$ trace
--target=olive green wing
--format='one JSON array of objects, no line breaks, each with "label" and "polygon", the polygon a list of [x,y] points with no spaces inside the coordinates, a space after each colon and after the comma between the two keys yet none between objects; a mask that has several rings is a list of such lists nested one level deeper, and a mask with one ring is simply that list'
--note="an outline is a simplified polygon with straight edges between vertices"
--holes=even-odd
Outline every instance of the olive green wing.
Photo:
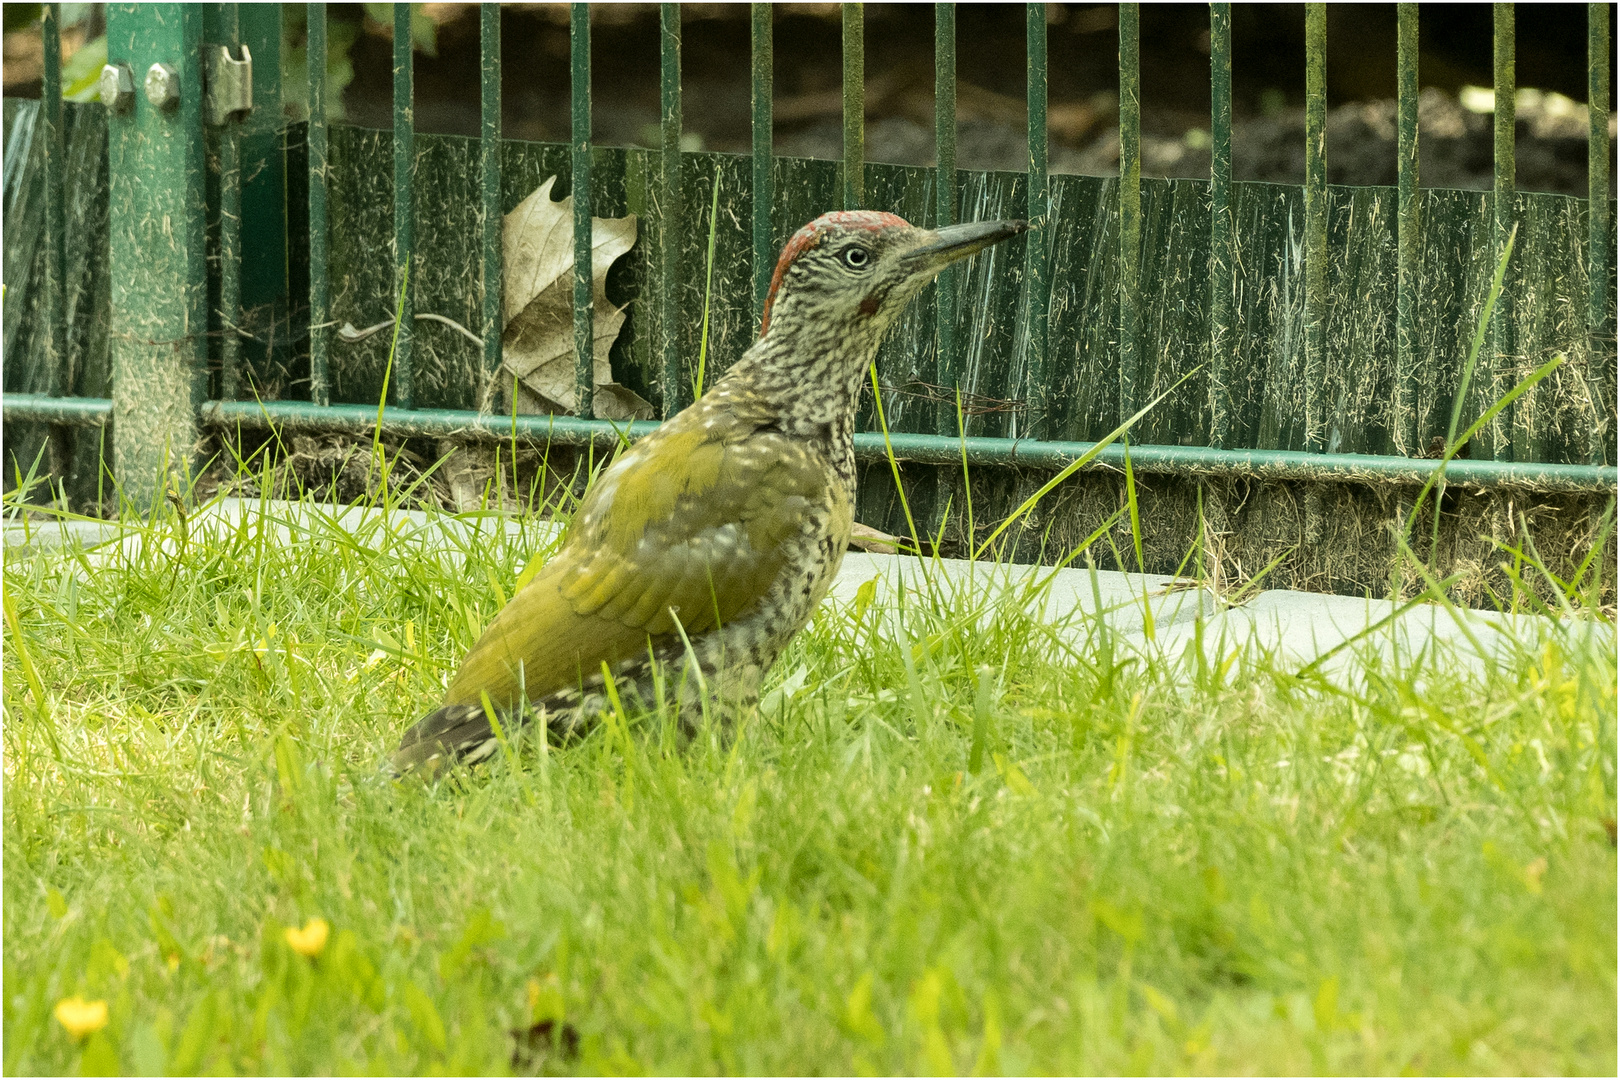
[{"label": "olive green wing", "polygon": [[525,692],[531,701],[579,684],[582,676],[646,653],[649,647],[677,637],[676,623],[691,637],[743,616],[764,597],[784,569],[795,539],[818,514],[835,513],[844,496],[828,487],[828,473],[810,448],[775,431],[719,432],[694,424],[645,439],[604,475],[586,501],[562,550],[501,612],[469,654],[447,693],[445,704],[476,703],[486,691],[496,706],[515,704]]}]

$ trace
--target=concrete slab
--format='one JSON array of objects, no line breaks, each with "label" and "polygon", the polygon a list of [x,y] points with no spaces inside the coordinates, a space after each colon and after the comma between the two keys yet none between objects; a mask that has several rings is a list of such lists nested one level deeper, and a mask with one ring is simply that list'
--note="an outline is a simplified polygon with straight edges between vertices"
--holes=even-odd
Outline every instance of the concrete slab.
[{"label": "concrete slab", "polygon": [[913,594],[934,595],[947,606],[987,605],[1011,596],[1018,597],[1030,613],[1043,622],[1076,627],[1100,613],[1117,632],[1140,632],[1150,611],[1155,627],[1175,625],[1215,611],[1214,599],[1208,592],[1168,576],[1021,565],[1000,565],[949,559],[929,560],[852,551],[847,554],[839,575],[829,593],[828,602],[849,604],[866,581],[878,582],[873,604],[889,608],[899,601],[901,586]]},{"label": "concrete slab", "polygon": [[[1270,655],[1283,667],[1311,665],[1335,682],[1360,683],[1370,664],[1425,665],[1460,673],[1481,672],[1491,663],[1518,663],[1549,634],[1572,632],[1570,627],[1542,617],[1416,605],[1404,611],[1387,601],[1278,590],[1262,592],[1240,606],[1229,606],[1194,582],[1158,575],[911,558],[850,551],[825,603],[848,607],[866,582],[873,583],[873,604],[881,618],[897,626],[908,604],[930,613],[960,611],[986,626],[1002,605],[1017,604],[1073,645],[1082,646],[1104,627],[1119,645],[1148,660],[1183,662],[1200,642],[1210,665],[1233,655]],[[458,515],[399,509],[384,517],[376,509],[223,498],[200,509],[186,523],[192,539],[238,530],[269,543],[377,544],[386,529],[390,544],[417,546],[420,558],[463,560],[474,545],[504,542],[512,546],[514,572],[561,528],[553,522],[491,514]],[[138,553],[139,545],[156,542],[173,552],[181,541],[176,531],[150,534],[130,523],[84,521],[11,523],[5,529],[6,556],[67,544],[81,549],[89,566]],[[1582,623],[1576,632],[1614,636],[1614,626]]]}]

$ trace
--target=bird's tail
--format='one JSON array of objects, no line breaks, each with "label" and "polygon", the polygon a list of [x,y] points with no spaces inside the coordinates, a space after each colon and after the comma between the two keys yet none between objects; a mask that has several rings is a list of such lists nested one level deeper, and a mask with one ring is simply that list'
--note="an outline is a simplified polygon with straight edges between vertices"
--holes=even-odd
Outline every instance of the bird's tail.
[{"label": "bird's tail", "polygon": [[[397,776],[416,771],[431,775],[455,764],[472,765],[487,759],[497,752],[500,743],[483,704],[465,704],[442,707],[430,713],[405,732],[390,762]],[[512,735],[529,717],[528,710],[511,710],[497,715],[504,734]]]}]

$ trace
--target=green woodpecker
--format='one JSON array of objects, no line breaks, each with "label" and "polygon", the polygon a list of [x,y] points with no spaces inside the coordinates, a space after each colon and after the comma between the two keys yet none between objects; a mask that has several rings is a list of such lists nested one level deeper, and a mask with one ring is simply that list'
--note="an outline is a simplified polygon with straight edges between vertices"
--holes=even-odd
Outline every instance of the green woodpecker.
[{"label": "green woodpecker", "polygon": [[887,213],[855,211],[824,214],[792,236],[776,265],[757,342],[704,396],[629,449],[589,489],[559,551],[496,617],[467,655],[439,707],[408,730],[392,760],[397,771],[482,761],[498,749],[488,716],[492,711],[508,734],[536,717],[561,737],[609,707],[604,667],[623,702],[654,703],[661,688],[689,720],[704,693],[730,711],[756,701],[761,678],[824,596],[843,559],[851,533],[856,480],[852,432],[863,379],[883,339],[908,304],[944,266],[1026,230],[1024,221],[972,223],[928,231]]}]

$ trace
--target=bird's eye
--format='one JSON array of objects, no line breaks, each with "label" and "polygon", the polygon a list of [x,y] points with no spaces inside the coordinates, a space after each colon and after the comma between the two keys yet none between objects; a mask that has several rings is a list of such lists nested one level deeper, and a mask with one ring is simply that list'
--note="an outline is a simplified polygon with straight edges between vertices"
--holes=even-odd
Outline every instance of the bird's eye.
[{"label": "bird's eye", "polygon": [[870,253],[863,247],[855,246],[847,249],[843,252],[842,258],[846,265],[853,269],[864,269],[870,261]]}]

